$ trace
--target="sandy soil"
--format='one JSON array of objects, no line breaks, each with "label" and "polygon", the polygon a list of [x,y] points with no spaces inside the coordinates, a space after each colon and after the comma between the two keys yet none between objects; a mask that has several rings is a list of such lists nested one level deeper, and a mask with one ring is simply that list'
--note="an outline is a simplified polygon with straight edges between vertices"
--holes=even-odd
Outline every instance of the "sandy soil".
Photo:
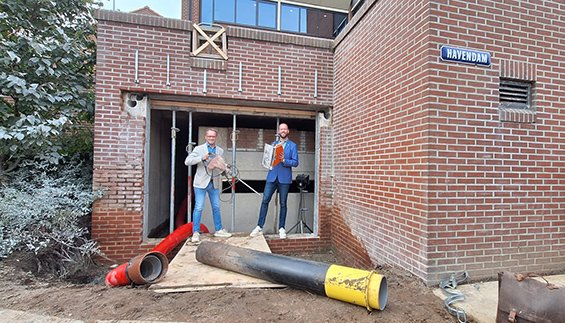
[{"label": "sandy soil", "polygon": [[[75,283],[49,278],[34,276],[24,263],[16,258],[0,260],[0,309],[22,310],[32,313],[86,321],[103,320],[126,320],[194,322],[264,322],[285,321],[308,322],[435,322],[458,322],[448,314],[442,301],[432,293],[432,289],[425,286],[421,281],[405,271],[393,268],[377,268],[377,272],[385,276],[388,281],[388,300],[385,310],[368,312],[365,308],[293,288],[273,289],[247,289],[227,288],[205,291],[162,294],[156,293],[144,286],[105,287],[104,282],[105,274],[111,270],[103,267],[93,274],[93,281],[85,284]],[[334,264],[331,255],[309,255],[301,257]]]}]

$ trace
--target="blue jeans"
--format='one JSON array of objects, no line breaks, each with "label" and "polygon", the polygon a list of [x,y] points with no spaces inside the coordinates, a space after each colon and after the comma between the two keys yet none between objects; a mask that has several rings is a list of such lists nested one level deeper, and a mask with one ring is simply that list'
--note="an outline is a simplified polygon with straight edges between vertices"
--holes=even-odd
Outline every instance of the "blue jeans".
[{"label": "blue jeans", "polygon": [[264,190],[258,223],[259,227],[263,228],[265,222],[269,204],[272,196],[277,188],[279,192],[280,204],[279,229],[285,227],[286,218],[287,214],[287,203],[288,193],[290,188],[290,184],[282,184],[277,179],[273,182],[266,182]]},{"label": "blue jeans", "polygon": [[222,229],[220,206],[220,192],[219,188],[214,188],[213,182],[210,182],[205,189],[194,188],[195,194],[195,206],[192,219],[193,225],[193,232],[200,232],[200,228],[202,212],[204,207],[205,203],[206,192],[208,192],[210,202],[212,207],[215,230],[218,231]]}]

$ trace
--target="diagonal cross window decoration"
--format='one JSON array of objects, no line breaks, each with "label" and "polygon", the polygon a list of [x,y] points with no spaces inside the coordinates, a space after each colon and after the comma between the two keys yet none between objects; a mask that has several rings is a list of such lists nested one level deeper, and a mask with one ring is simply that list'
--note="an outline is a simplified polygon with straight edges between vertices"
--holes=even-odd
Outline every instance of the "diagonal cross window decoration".
[{"label": "diagonal cross window decoration", "polygon": [[193,24],[193,49],[192,56],[196,56],[214,58],[223,58],[224,60],[228,60],[227,51],[226,31],[224,27],[214,24],[206,24],[203,23],[199,24]]}]

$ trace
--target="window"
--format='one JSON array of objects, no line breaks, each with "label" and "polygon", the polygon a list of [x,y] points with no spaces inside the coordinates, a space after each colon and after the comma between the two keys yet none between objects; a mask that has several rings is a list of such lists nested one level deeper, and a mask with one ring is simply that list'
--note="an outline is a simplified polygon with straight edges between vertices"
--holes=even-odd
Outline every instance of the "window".
[{"label": "window", "polygon": [[236,23],[238,24],[255,26],[256,24],[257,8],[257,4],[256,0],[236,0]]},{"label": "window", "polygon": [[365,0],[351,0],[350,4],[350,8],[351,16],[354,16],[359,10],[362,6],[364,4]]},{"label": "window", "polygon": [[[235,23],[235,0],[214,0],[214,21],[219,21],[231,23]],[[201,1],[204,2],[206,1]]]},{"label": "window", "polygon": [[500,81],[499,100],[501,108],[526,109],[531,109],[531,83],[529,82],[504,79],[501,78]]},{"label": "window", "polygon": [[213,1],[202,1],[201,4],[201,12],[200,21],[204,23],[213,23]]},{"label": "window", "polygon": [[283,4],[281,7],[281,30],[295,32],[299,32],[306,33],[306,9],[296,6]]},{"label": "window", "polygon": [[344,13],[334,13],[333,17],[334,19],[333,25],[334,29],[333,32],[333,37],[336,37],[343,29],[347,24],[348,20],[348,15]]},{"label": "window", "polygon": [[277,11],[277,7],[275,3],[271,2],[259,1],[258,4],[258,27],[272,28],[274,29],[276,28],[276,24],[277,16],[276,18]]},{"label": "window", "polygon": [[278,23],[277,19],[280,19],[280,30],[289,32],[300,33],[329,38],[335,37],[343,28],[347,22],[347,13],[341,12],[336,12],[281,2],[279,14],[278,9],[277,2],[265,0],[201,0],[201,12],[200,21],[203,23],[215,23],[220,24],[225,23],[257,27],[268,29],[277,29]]}]

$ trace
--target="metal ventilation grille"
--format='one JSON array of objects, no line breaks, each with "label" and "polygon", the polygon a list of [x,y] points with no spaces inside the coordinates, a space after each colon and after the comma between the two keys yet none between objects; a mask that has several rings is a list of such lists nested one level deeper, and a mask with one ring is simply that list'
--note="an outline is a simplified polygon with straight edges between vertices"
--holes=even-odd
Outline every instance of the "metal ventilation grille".
[{"label": "metal ventilation grille", "polygon": [[500,79],[500,83],[499,96],[500,107],[505,108],[511,108],[526,109],[530,108],[531,96],[531,84],[528,82],[523,82]]}]

